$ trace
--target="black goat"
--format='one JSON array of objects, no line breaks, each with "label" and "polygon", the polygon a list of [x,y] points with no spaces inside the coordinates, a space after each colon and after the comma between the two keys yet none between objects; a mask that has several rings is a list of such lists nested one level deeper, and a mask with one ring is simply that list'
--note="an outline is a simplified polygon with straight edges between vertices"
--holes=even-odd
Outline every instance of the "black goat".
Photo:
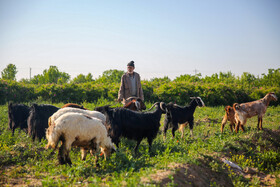
[{"label": "black goat", "polygon": [[181,132],[182,133],[181,138],[183,138],[183,130],[187,123],[189,123],[190,130],[191,134],[191,136],[193,136],[193,132],[192,131],[194,122],[194,118],[193,115],[197,106],[202,107],[200,106],[205,106],[204,103],[200,97],[191,97],[191,100],[188,106],[184,106],[184,107],[171,103],[168,103],[166,107],[167,109],[167,114],[165,115],[164,126],[164,137],[166,137],[166,133],[168,129],[168,128],[172,128],[172,135],[174,139],[175,133],[175,132],[178,128],[178,123],[181,124],[182,124],[180,128]]},{"label": "black goat", "polygon": [[103,107],[99,107],[94,110],[96,110],[104,113],[106,117],[106,122],[105,124],[107,128],[109,136],[111,137],[113,142],[118,146],[120,141],[120,137],[125,137],[129,139],[136,140],[137,144],[134,150],[136,154],[139,145],[144,138],[148,138],[149,147],[149,151],[151,151],[152,142],[156,136],[159,130],[160,124],[161,115],[166,112],[166,108],[165,103],[161,102],[161,103],[157,102],[149,109],[151,110],[156,105],[156,110],[152,112],[142,112],[144,113],[134,111],[124,108],[117,108],[111,109],[108,105]]},{"label": "black goat", "polygon": [[8,113],[9,123],[9,127],[12,131],[12,135],[14,135],[14,133],[15,129],[19,127],[20,129],[25,131],[27,134],[27,119],[29,115],[30,108],[27,106],[23,104],[14,104],[10,103],[8,106]]},{"label": "black goat", "polygon": [[48,118],[58,110],[59,108],[56,107],[52,105],[41,105],[33,104],[30,108],[30,114],[27,120],[28,124],[28,133],[31,138],[32,136],[32,138],[34,142],[35,138],[39,139],[41,142],[41,139],[45,137],[46,128],[48,128]]}]

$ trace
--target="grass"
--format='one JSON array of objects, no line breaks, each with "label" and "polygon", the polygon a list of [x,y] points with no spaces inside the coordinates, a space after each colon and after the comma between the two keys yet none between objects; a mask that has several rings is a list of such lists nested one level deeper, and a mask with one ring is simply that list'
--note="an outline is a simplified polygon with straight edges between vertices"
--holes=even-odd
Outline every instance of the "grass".
[{"label": "grass", "polygon": [[[100,157],[99,162],[100,167],[96,167],[94,163],[94,158],[88,155],[86,161],[81,161],[79,149],[73,148],[71,152],[72,166],[58,165],[57,156],[57,151],[45,150],[46,140],[32,142],[31,138],[22,131],[16,130],[13,137],[8,127],[8,120],[7,105],[1,105],[0,111],[0,185],[23,185],[66,186],[70,185],[87,186],[140,186],[144,185],[153,186],[161,184],[167,186],[183,185],[188,183],[195,184],[200,181],[209,186],[222,186],[225,184],[239,186],[279,185],[280,179],[280,154],[279,149],[280,145],[280,131],[279,127],[280,117],[280,106],[276,107],[269,107],[264,118],[264,131],[256,131],[257,118],[253,118],[249,119],[246,125],[247,132],[231,133],[227,124],[222,135],[220,129],[221,121],[224,114],[224,107],[212,107],[196,108],[195,115],[194,138],[190,137],[189,129],[185,130],[185,137],[181,139],[178,130],[174,139],[172,139],[171,130],[168,131],[165,143],[161,131],[153,143],[151,155],[148,151],[148,144],[146,140],[142,141],[139,148],[139,154],[135,155],[133,150],[136,143],[126,139],[122,139],[118,151],[111,156],[107,161]],[[220,158],[225,158],[237,164],[243,168],[250,167],[255,168],[260,172],[251,176],[241,174],[222,162]],[[92,109],[97,105],[114,104],[114,102],[110,103],[83,103],[84,107]],[[261,175],[268,176],[274,175],[273,181],[269,181]],[[198,173],[196,181],[193,181],[189,176]],[[59,107],[63,105],[62,103],[54,104]],[[165,177],[160,174],[168,172]],[[148,104],[148,109],[152,104]],[[161,122],[163,125],[163,116]]]}]

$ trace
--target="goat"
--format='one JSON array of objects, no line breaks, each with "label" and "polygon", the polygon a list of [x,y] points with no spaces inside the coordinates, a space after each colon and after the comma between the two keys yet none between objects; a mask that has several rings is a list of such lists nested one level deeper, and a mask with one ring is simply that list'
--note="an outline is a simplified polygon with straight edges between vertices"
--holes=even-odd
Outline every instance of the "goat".
[{"label": "goat", "polygon": [[138,111],[146,110],[146,107],[144,103],[140,98],[136,97],[130,97],[125,100],[124,108],[127,108],[131,110]]},{"label": "goat", "polygon": [[37,138],[40,142],[41,140],[41,139],[45,137],[45,129],[48,128],[48,118],[56,112],[59,108],[56,107],[52,105],[44,105],[46,104],[41,105],[33,104],[30,108],[30,112],[29,116],[27,120],[28,128],[28,133],[30,137],[31,137],[33,141]]},{"label": "goat", "polygon": [[137,145],[134,149],[135,153],[137,153],[138,147],[141,142],[144,138],[148,138],[149,147],[149,151],[151,151],[151,147],[153,140],[156,136],[158,132],[160,125],[161,114],[166,112],[165,103],[161,102],[162,103],[156,102],[149,110],[156,106],[156,110],[152,112],[143,112],[143,113],[130,110],[123,108],[117,108],[111,109],[109,106],[99,107],[95,109],[104,113],[106,117],[106,125],[109,135],[114,143],[118,146],[120,141],[120,137],[123,137],[137,141]]},{"label": "goat", "polygon": [[181,138],[183,138],[184,134],[184,128],[189,122],[190,132],[192,137],[193,135],[193,129],[194,119],[193,115],[197,106],[201,107],[206,105],[204,105],[204,103],[200,97],[190,97],[191,100],[189,105],[183,107],[172,103],[168,103],[166,107],[167,109],[167,114],[165,115],[164,126],[164,139],[165,139],[168,128],[172,128],[172,133],[173,139],[175,136],[175,132],[178,128],[178,123],[181,124],[180,128],[181,134]]},{"label": "goat", "polygon": [[82,109],[87,110],[87,109],[82,106],[79,105],[74,103],[68,103],[61,107],[62,108],[69,107]]},{"label": "goat", "polygon": [[233,132],[233,128],[235,128],[236,121],[235,118],[235,112],[233,108],[234,107],[228,106],[225,107],[225,112],[226,112],[223,118],[221,128],[221,133],[223,133],[223,131],[224,127],[228,120],[230,123],[230,128],[231,132]]},{"label": "goat", "polygon": [[72,164],[69,154],[72,146],[77,146],[82,148],[82,160],[85,160],[86,154],[86,149],[90,149],[96,152],[96,149],[100,147],[102,152],[105,156],[105,160],[111,153],[111,152],[116,150],[111,140],[108,136],[107,131],[105,127],[99,119],[90,117],[86,115],[79,113],[75,113],[69,112],[64,114],[52,123],[46,131],[46,137],[49,143],[46,145],[46,149],[51,148],[56,148],[60,140],[62,141],[62,145],[59,149],[58,158],[60,164]]},{"label": "goat", "polygon": [[87,115],[91,117],[93,117],[97,118],[101,120],[104,125],[106,121],[106,119],[105,115],[100,112],[96,111],[85,110],[77,108],[65,107],[67,108],[62,108],[60,109],[56,112],[50,117],[49,116],[48,123],[49,127],[53,121],[54,121],[64,114],[69,112],[80,113]]},{"label": "goat", "polygon": [[247,118],[250,118],[257,115],[258,116],[258,120],[257,129],[259,130],[263,130],[262,124],[263,120],[264,119],[262,119],[265,114],[267,108],[271,100],[272,101],[277,101],[277,97],[274,92],[271,92],[267,94],[266,93],[265,97],[259,100],[254,101],[240,104],[236,103],[233,106],[235,113],[235,119],[237,123],[236,127],[235,128],[236,133],[238,133],[240,127],[243,132],[245,131],[244,126],[246,124]]},{"label": "goat", "polygon": [[29,115],[30,108],[27,106],[23,104],[15,104],[9,103],[8,108],[9,127],[11,129],[12,133],[13,136],[14,134],[15,129],[19,127],[20,129],[25,131],[27,134],[27,119]]}]

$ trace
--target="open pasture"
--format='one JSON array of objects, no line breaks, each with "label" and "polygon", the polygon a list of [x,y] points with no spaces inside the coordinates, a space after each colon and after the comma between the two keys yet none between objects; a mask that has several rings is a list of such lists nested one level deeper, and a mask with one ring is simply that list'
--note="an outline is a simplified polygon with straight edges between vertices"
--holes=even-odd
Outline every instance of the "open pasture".
[{"label": "open pasture", "polygon": [[[73,165],[58,165],[57,151],[45,150],[46,140],[32,142],[31,138],[22,131],[16,130],[14,137],[8,127],[8,105],[0,105],[0,185],[16,186],[26,186],[30,185],[41,186],[64,186],[68,185],[87,186],[139,186],[143,185],[154,186],[162,185],[167,186],[181,186],[185,185],[210,186],[249,186],[270,185],[275,186],[280,185],[280,106],[268,108],[263,121],[264,131],[257,131],[257,117],[250,118],[245,127],[247,132],[231,133],[227,122],[222,135],[220,131],[221,123],[224,113],[224,106],[197,108],[194,114],[194,122],[193,137],[190,137],[189,128],[185,129],[185,135],[182,140],[181,135],[178,130],[172,140],[171,129],[168,130],[166,140],[163,140],[162,128],[153,143],[150,155],[146,139],[140,144],[138,154],[133,153],[136,142],[122,138],[120,144],[120,149],[105,161],[101,156],[98,162],[99,168],[94,164],[94,157],[88,156],[85,162],[81,160],[79,148],[73,148],[70,155]],[[256,172],[241,172],[224,163],[223,159],[236,163],[244,171],[248,168]],[[97,105],[90,103],[83,103],[84,108],[92,109]],[[160,123],[163,125],[164,114]],[[55,104],[60,107],[64,104]],[[147,108],[152,105],[148,103]]]}]

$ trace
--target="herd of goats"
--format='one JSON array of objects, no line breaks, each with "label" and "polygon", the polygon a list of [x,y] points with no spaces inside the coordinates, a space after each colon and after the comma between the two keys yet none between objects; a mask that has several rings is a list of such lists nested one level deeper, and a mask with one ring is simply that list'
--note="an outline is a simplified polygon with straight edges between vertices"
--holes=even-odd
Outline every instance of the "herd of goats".
[{"label": "herd of goats", "polygon": [[[163,135],[165,139],[168,128],[172,128],[172,136],[175,137],[175,131],[179,128],[183,136],[183,130],[188,123],[191,135],[193,137],[194,113],[197,106],[201,107],[206,106],[200,97],[191,97],[190,103],[186,106],[181,106],[172,103],[156,102],[147,112],[141,112],[147,108],[141,99],[132,97],[127,99],[127,104],[123,107],[113,108],[109,105],[97,107],[92,111],[73,103],[69,103],[60,108],[50,105],[40,105],[34,104],[30,107],[23,104],[9,104],[8,108],[9,126],[13,134],[17,127],[23,130],[31,136],[33,140],[45,138],[49,141],[46,147],[56,149],[60,141],[62,142],[58,152],[58,159],[60,164],[72,164],[69,154],[72,146],[80,147],[82,159],[84,161],[89,150],[92,156],[94,154],[97,162],[97,152],[101,152],[105,159],[113,152],[117,150],[115,146],[119,147],[120,138],[123,137],[137,141],[134,151],[137,153],[138,147],[142,140],[147,137],[150,152],[152,143],[159,132],[161,115],[165,114]],[[240,127],[243,132],[248,117],[258,116],[258,123],[257,128],[262,131],[262,119],[270,102],[278,100],[276,94],[272,92],[267,94],[264,98],[254,101],[240,104],[236,103],[232,106],[225,106],[225,115],[222,121],[221,130],[222,133],[225,125],[229,120],[231,132],[234,128],[237,133]],[[153,111],[149,111],[155,108],[157,108]]]}]

